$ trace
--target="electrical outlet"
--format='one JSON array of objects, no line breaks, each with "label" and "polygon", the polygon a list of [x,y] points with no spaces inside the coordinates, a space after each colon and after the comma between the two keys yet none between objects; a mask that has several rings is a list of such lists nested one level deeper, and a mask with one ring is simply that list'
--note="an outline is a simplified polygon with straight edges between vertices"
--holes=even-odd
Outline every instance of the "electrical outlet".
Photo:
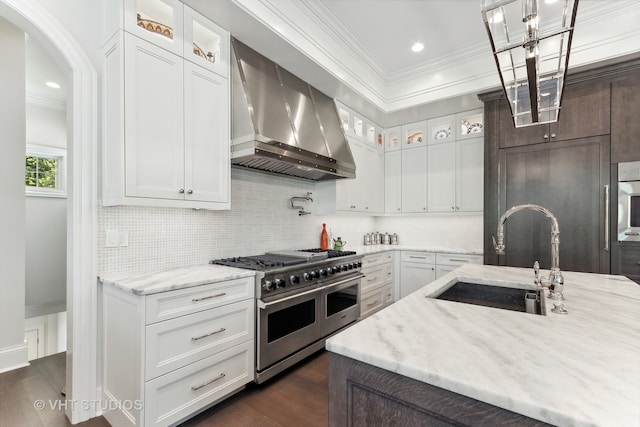
[{"label": "electrical outlet", "polygon": [[112,247],[117,247],[119,243],[119,234],[118,230],[107,229],[106,232],[105,243],[105,247],[109,248]]}]

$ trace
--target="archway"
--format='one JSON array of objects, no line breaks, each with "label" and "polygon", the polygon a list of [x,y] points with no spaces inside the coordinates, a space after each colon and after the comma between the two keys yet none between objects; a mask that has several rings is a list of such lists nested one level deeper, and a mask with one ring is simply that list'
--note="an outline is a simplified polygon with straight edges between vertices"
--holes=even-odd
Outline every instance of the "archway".
[{"label": "archway", "polygon": [[90,403],[98,401],[97,384],[98,371],[97,362],[97,294],[96,277],[97,273],[96,250],[97,183],[97,73],[87,55],[66,28],[40,4],[32,0],[0,0],[0,15],[31,35],[39,38],[40,42],[52,48],[68,65],[71,71],[72,93],[68,107],[70,160],[68,164],[68,195],[67,302],[67,374],[66,387],[67,397],[72,403],[67,406],[67,415],[74,424],[96,416],[96,405]]}]

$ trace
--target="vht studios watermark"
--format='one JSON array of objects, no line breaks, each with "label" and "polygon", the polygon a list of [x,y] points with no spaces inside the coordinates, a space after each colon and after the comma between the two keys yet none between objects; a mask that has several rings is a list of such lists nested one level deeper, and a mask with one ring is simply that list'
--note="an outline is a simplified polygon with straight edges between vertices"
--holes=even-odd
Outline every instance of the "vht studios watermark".
[{"label": "vht studios watermark", "polygon": [[67,409],[71,410],[75,410],[110,411],[121,410],[123,409],[128,411],[135,410],[139,410],[143,409],[143,404],[141,400],[124,400],[120,401],[114,400],[46,400],[37,400],[33,402],[34,408],[39,411],[45,409],[66,411]]}]

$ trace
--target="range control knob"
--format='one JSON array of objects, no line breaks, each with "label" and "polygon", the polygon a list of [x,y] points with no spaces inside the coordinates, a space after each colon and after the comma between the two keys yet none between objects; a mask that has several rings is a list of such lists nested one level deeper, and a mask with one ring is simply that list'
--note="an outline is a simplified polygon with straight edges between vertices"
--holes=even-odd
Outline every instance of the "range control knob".
[{"label": "range control knob", "polygon": [[350,270],[354,268],[354,264],[352,263],[348,263],[350,264],[347,264],[348,269]]},{"label": "range control knob", "polygon": [[292,284],[296,284],[300,283],[300,277],[296,275],[291,275],[290,278],[290,280]]},{"label": "range control knob", "polygon": [[274,285],[272,281],[270,280],[266,280],[264,283],[263,288],[268,291],[272,290],[274,289]]},{"label": "range control knob", "polygon": [[360,261],[357,262],[357,266],[358,268],[362,267],[362,262]]},{"label": "range control knob", "polygon": [[284,288],[286,285],[286,283],[284,279],[280,279],[278,278],[274,280],[275,289]]},{"label": "range control knob", "polygon": [[342,271],[347,271],[349,269],[348,265],[342,265],[341,268]]},{"label": "range control knob", "polygon": [[340,270],[339,267],[335,266],[334,265],[331,269],[331,270],[333,274],[337,273]]},{"label": "range control knob", "polygon": [[312,279],[316,278],[317,276],[316,277],[316,272],[314,271],[310,271],[309,273],[309,277]]},{"label": "range control knob", "polygon": [[303,272],[303,279],[306,281],[310,280],[311,278],[309,273],[305,272],[304,274]]},{"label": "range control knob", "polygon": [[321,276],[326,277],[328,276],[328,269],[324,269],[324,267],[322,270],[321,268],[319,272]]}]

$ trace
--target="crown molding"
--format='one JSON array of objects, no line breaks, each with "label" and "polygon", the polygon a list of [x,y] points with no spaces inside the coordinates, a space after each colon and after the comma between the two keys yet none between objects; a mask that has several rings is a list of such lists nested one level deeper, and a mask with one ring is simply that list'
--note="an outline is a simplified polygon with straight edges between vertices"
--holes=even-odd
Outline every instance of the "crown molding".
[{"label": "crown molding", "polygon": [[32,91],[27,91],[25,97],[26,102],[29,104],[60,111],[67,111],[66,102],[55,99],[49,97],[43,96]]}]

